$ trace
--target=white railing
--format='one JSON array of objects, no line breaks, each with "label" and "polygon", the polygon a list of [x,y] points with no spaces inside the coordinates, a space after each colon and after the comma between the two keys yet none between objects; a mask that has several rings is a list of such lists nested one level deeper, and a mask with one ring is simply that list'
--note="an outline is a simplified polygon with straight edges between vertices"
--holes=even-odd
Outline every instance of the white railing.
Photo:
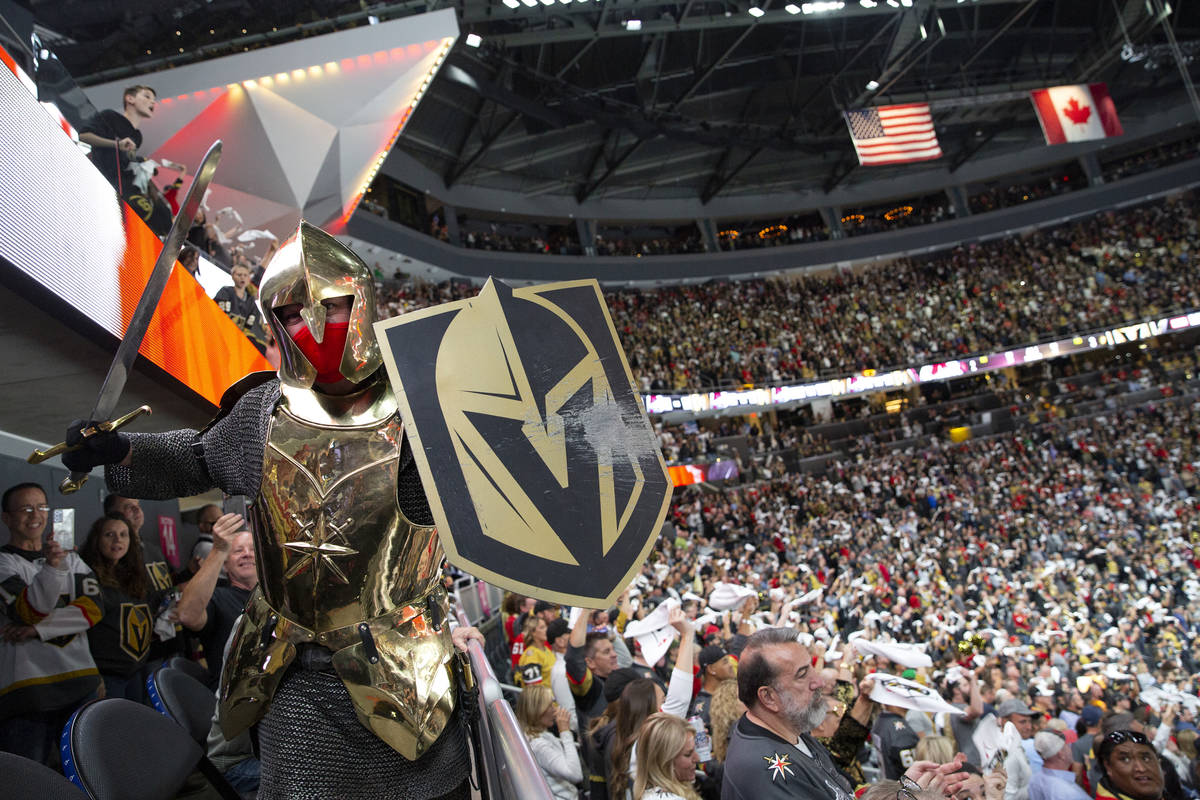
[{"label": "white railing", "polygon": [[[479,691],[478,701],[480,706],[477,725],[480,751],[475,754],[483,763],[486,787],[479,787],[484,800],[554,800],[551,792],[522,731],[480,644],[471,640],[469,647],[470,662]],[[499,610],[499,591],[473,578],[456,580],[454,592],[457,619],[460,625],[474,625],[491,616],[491,610]]]}]

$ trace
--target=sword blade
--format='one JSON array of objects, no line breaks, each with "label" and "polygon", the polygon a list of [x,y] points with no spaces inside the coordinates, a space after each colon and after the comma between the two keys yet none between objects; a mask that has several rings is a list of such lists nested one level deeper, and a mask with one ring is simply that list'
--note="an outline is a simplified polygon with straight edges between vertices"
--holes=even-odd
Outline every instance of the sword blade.
[{"label": "sword blade", "polygon": [[104,421],[110,418],[115,409],[152,318],[200,205],[215,172],[221,154],[222,144],[219,139],[209,149],[196,173],[182,205],[170,228],[142,295],[132,315],[124,336],[102,385],[90,417],[91,420]]}]

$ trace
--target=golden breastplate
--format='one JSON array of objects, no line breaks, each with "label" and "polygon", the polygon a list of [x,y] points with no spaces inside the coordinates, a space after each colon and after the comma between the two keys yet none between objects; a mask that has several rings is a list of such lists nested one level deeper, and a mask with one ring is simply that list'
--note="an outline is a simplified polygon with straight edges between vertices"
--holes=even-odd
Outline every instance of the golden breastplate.
[{"label": "golden breastplate", "polygon": [[266,601],[281,615],[313,631],[327,631],[383,615],[429,593],[437,581],[443,554],[434,528],[414,525],[404,517],[397,503],[397,479],[403,430],[397,415],[356,425],[324,426],[298,418],[282,405],[272,418],[264,457],[262,490],[255,506],[260,581]]},{"label": "golden breastplate", "polygon": [[403,756],[413,761],[426,753],[448,724],[455,706],[454,685],[449,664],[454,652],[449,629],[446,593],[438,583],[443,553],[434,528],[411,524],[398,506],[397,485],[403,430],[389,386],[380,379],[355,396],[331,397],[283,387],[284,401],[271,417],[264,457],[262,484],[254,509],[259,585],[249,600],[223,668],[218,718],[228,740],[261,719],[302,645],[324,648],[349,694],[360,722]]}]

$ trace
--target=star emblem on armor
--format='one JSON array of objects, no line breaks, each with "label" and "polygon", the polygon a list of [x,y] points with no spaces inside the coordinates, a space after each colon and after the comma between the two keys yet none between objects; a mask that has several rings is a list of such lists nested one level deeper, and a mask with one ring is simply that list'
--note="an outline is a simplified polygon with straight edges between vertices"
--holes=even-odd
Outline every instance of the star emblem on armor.
[{"label": "star emblem on armor", "polygon": [[354,521],[349,518],[340,523],[328,521],[323,510],[316,517],[305,522],[297,514],[291,516],[299,527],[296,535],[307,537],[284,543],[283,548],[299,556],[284,574],[289,580],[312,562],[315,566],[314,585],[319,585],[321,570],[326,569],[345,585],[350,581],[334,559],[356,555],[358,551],[346,545],[345,530]]},{"label": "star emblem on armor", "polygon": [[765,756],[763,758],[767,763],[767,769],[772,773],[771,778],[773,783],[776,777],[780,777],[786,781],[787,777],[794,774],[787,755],[773,754],[772,758]]}]

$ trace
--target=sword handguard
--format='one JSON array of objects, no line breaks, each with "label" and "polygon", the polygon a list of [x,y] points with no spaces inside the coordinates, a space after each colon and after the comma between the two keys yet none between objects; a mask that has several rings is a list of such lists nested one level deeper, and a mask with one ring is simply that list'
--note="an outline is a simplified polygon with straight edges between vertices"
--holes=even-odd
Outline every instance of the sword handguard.
[{"label": "sword handguard", "polygon": [[[81,435],[86,439],[99,433],[116,431],[124,427],[143,414],[152,414],[151,406],[143,405],[127,414],[112,421],[107,421],[81,430]],[[81,444],[72,446],[63,441],[45,450],[36,450],[27,458],[27,462],[31,464],[41,463],[55,456],[80,449],[85,445]]]},{"label": "sword handguard", "polygon": [[63,479],[59,486],[60,493],[64,495],[69,495],[78,491],[88,481],[89,473],[78,473],[72,472],[68,477]]}]

